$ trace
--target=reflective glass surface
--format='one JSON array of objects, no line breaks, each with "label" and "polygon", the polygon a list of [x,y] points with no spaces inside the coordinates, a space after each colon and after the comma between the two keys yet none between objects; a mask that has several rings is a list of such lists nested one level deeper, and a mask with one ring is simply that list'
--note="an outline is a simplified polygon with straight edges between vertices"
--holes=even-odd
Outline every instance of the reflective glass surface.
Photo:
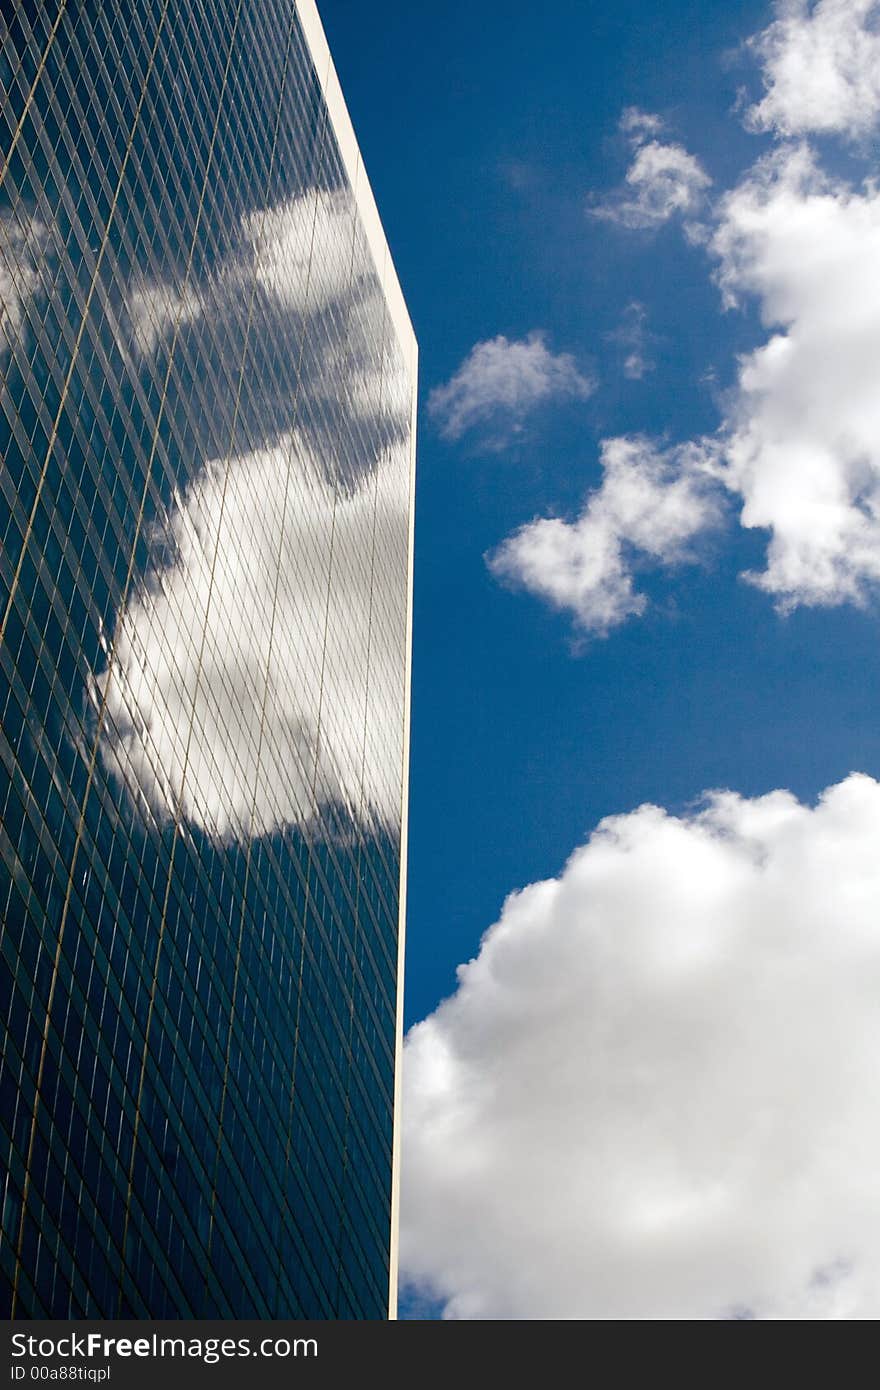
[{"label": "reflective glass surface", "polygon": [[144,0],[138,3],[3,4],[0,129],[0,713],[0,994],[5,1026],[0,1073],[1,1311],[34,1317],[384,1317],[388,1304],[398,913],[404,755],[413,364],[395,323],[297,10],[290,0]]}]

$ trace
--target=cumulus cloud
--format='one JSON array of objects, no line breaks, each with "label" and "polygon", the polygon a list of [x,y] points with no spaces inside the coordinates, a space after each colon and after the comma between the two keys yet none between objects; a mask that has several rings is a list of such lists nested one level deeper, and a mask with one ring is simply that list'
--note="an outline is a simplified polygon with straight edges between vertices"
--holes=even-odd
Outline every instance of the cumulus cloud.
[{"label": "cumulus cloud", "polygon": [[428,400],[428,410],[444,438],[454,441],[471,432],[478,432],[485,447],[500,448],[522,430],[526,417],[539,406],[555,400],[588,398],[596,384],[579,369],[573,357],[567,353],[554,354],[547,346],[545,334],[535,330],[523,340],[511,340],[502,335],[476,344],[448,382],[433,389]]},{"label": "cumulus cloud", "polygon": [[778,0],[776,21],[751,41],[762,62],[766,95],[748,113],[749,123],[756,129],[773,130],[787,138],[815,132],[864,137],[875,127],[880,116],[880,2],[872,0]]},{"label": "cumulus cloud", "polygon": [[457,992],[408,1035],[405,1054],[402,1266],[407,1279],[443,1300],[447,1317],[638,1319],[873,1319],[880,1315],[880,1115],[875,1078],[880,1038],[880,784],[858,774],[829,789],[813,808],[781,790],[751,801],[728,792],[711,794],[703,811],[678,818],[652,805],[604,821],[558,876],[511,895],[474,960],[459,969]]},{"label": "cumulus cloud", "polygon": [[880,192],[871,184],[858,191],[823,175],[806,146],[785,146],[763,161],[722,201],[712,249],[719,261],[719,280],[727,302],[757,296],[763,322],[774,331],[764,344],[740,360],[737,386],[723,428],[727,486],[743,497],[742,525],[771,530],[766,572],[752,578],[785,606],[860,601],[880,576],[880,396],[876,377],[880,352]]},{"label": "cumulus cloud", "polygon": [[26,304],[41,288],[50,242],[48,229],[37,217],[24,212],[16,213],[9,210],[0,213],[0,356],[13,350],[23,331]]},{"label": "cumulus cloud", "polygon": [[688,216],[696,212],[711,181],[698,160],[681,145],[658,139],[664,124],[658,116],[628,107],[621,118],[620,126],[632,146],[633,157],[626,174],[623,188],[606,198],[592,202],[588,208],[590,215],[633,229],[656,229],[676,215]]},{"label": "cumulus cloud", "polygon": [[711,454],[698,446],[685,446],[663,451],[647,439],[624,437],[603,441],[601,448],[603,479],[600,487],[589,496],[580,517],[570,522],[557,517],[535,519],[510,535],[486,561],[497,578],[520,585],[550,602],[555,608],[571,610],[580,629],[602,637],[628,617],[644,612],[647,598],[634,587],[634,565],[675,565],[693,557],[688,543],[719,519],[718,489],[713,479]]},{"label": "cumulus cloud", "polygon": [[[736,186],[717,200],[704,242],[726,307],[756,304],[766,336],[759,346],[738,358],[734,386],[726,393],[717,433],[665,452],[663,469],[636,467],[652,502],[674,482],[673,500],[684,538],[692,539],[718,516],[703,485],[711,476],[741,505],[741,526],[768,532],[765,568],[743,577],[773,596],[778,609],[868,602],[880,581],[880,395],[876,385],[880,356],[880,190],[870,178],[860,185],[825,173],[809,144],[785,141],[757,160]],[[575,524],[553,519],[530,523],[505,542],[492,562],[496,574],[517,580],[559,607],[571,608],[583,628],[601,632],[644,610],[645,600],[632,588],[632,553],[655,554],[606,501],[605,483]],[[639,306],[631,306],[630,317],[613,337],[634,343],[623,370],[636,377],[644,370]],[[624,121],[638,139],[654,130],[637,111]],[[640,442],[641,455],[652,460],[658,451]],[[665,558],[662,528],[655,553]],[[675,472],[682,459],[687,465],[681,478]]]},{"label": "cumulus cloud", "polygon": [[375,637],[370,644],[371,616],[389,606],[382,583],[397,584],[399,576],[370,572],[370,542],[375,514],[388,526],[405,527],[403,491],[392,459],[381,459],[374,481],[351,494],[333,492],[301,440],[288,436],[271,449],[208,464],[176,503],[167,530],[154,529],[150,570],[117,622],[107,665],[92,681],[92,705],[105,708],[100,747],[105,765],[161,817],[183,816],[219,840],[240,839],[311,821],[322,804],[342,804],[358,819],[393,825],[399,814],[400,785],[388,760],[363,756],[369,727],[402,728],[402,660],[399,643]]}]

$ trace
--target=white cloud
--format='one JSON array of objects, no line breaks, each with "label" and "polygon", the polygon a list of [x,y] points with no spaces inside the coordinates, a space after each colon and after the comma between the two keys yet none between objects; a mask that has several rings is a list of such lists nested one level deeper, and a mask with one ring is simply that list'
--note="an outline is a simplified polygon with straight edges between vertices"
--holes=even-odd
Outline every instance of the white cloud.
[{"label": "white cloud", "polygon": [[660,225],[674,215],[694,212],[700,203],[703,192],[711,182],[696,158],[679,145],[650,141],[639,149],[625,177],[626,184],[635,196],[623,198],[616,206],[605,206],[602,214],[633,228],[650,228]]},{"label": "white cloud", "polygon": [[[866,602],[880,581],[880,397],[876,370],[880,357],[880,190],[870,181],[859,188],[824,174],[808,145],[785,143],[763,158],[717,203],[707,249],[716,262],[716,278],[727,307],[755,299],[768,336],[759,347],[741,356],[717,435],[668,452],[661,476],[647,475],[652,492],[676,478],[675,462],[682,458],[722,483],[742,504],[741,525],[769,532],[765,570],[744,577],[773,596],[780,609]],[[571,608],[585,628],[601,632],[644,609],[644,599],[634,591],[625,544],[646,548],[605,501],[606,484],[573,526],[554,519],[530,524],[502,545],[496,572],[514,577],[558,606]],[[690,505],[680,516],[685,538],[716,519],[713,508]],[[705,490],[692,496],[690,469],[672,499],[706,504]],[[642,360],[637,349],[629,370],[638,372]]]},{"label": "white cloud", "polygon": [[559,876],[512,894],[474,961],[460,968],[457,993],[409,1033],[405,1052],[402,1264],[405,1276],[441,1297],[449,1317],[636,1319],[874,1319],[880,1315],[880,1116],[876,1080],[880,1035],[880,784],[857,774],[828,790],[814,809],[781,790],[755,800],[713,793],[704,812],[677,819],[652,805],[605,821]]},{"label": "white cloud", "polygon": [[711,182],[698,160],[679,144],[666,142],[656,138],[662,132],[663,123],[658,116],[628,107],[621,116],[620,127],[635,151],[625,177],[624,187],[612,195],[591,204],[587,209],[591,216],[614,222],[630,229],[655,229],[676,215],[692,215],[697,211]]},{"label": "white cloud", "polygon": [[[741,525],[769,532],[765,569],[743,576],[773,596],[782,612],[800,605],[865,604],[880,581],[880,393],[876,387],[880,348],[880,189],[870,178],[860,186],[826,174],[808,144],[785,142],[757,161],[734,188],[718,199],[702,239],[716,266],[716,278],[727,307],[754,299],[768,335],[761,345],[741,357],[716,435],[666,453],[667,464],[696,459],[742,503]],[[766,62],[767,96],[753,116],[781,131],[831,128],[863,133],[879,108],[865,85],[880,94],[880,69],[872,56],[880,39],[880,5],[823,2],[810,9],[795,3],[755,42]],[[582,627],[601,632],[645,608],[644,598],[633,590],[630,548],[647,549],[605,501],[606,484],[574,525],[553,519],[531,523],[504,543],[494,561],[495,572],[519,581],[557,606],[572,608]],[[660,119],[630,107],[620,123],[636,154],[626,180],[637,196],[617,195],[595,212],[635,226],[657,223],[676,210],[689,212],[708,180],[678,179],[692,157],[658,142]],[[628,351],[623,370],[636,378],[646,369],[637,305],[615,337]],[[800,62],[812,70],[815,84],[803,90],[814,116],[792,114]],[[682,517],[683,537],[695,537],[701,525],[699,506],[690,505]],[[667,466],[649,487],[663,490],[677,475]],[[824,49],[830,68],[808,58],[813,42]],[[674,493],[695,502],[686,477]],[[839,97],[819,98],[826,87]],[[715,521],[711,505],[702,520]]]},{"label": "white cloud", "polygon": [[600,487],[588,497],[582,514],[572,523],[556,517],[536,519],[515,531],[487,560],[496,577],[521,585],[558,608],[571,610],[579,628],[602,636],[628,617],[642,613],[648,600],[633,587],[633,563],[673,565],[692,558],[687,543],[719,519],[717,489],[711,476],[711,457],[697,445],[662,451],[646,439],[625,437],[602,441],[603,480]]},{"label": "white cloud", "polygon": [[789,137],[813,132],[846,134],[857,138],[869,134],[880,116],[880,3],[876,0],[779,0],[777,20],[751,42],[764,64],[765,97],[749,111],[749,123],[756,129],[770,129]]},{"label": "white cloud", "polygon": [[635,106],[624,108],[619,121],[619,129],[633,141],[637,144],[646,139],[658,136],[664,132],[664,120],[654,113],[646,112]]},{"label": "white cloud", "polygon": [[26,302],[38,293],[43,282],[43,276],[50,240],[48,230],[36,216],[8,211],[0,213],[0,355],[14,348],[23,331]]},{"label": "white cloud", "polygon": [[744,357],[723,430],[727,485],[744,498],[742,525],[770,529],[767,570],[754,580],[786,606],[860,601],[880,576],[880,396],[877,377],[880,349],[880,193],[872,184],[857,192],[822,175],[806,146],[785,147],[760,163],[721,203],[712,249],[719,260],[719,280],[727,302],[757,295],[764,324],[775,331],[762,346]]},{"label": "white cloud", "polygon": [[453,441],[472,431],[483,431],[483,444],[491,448],[500,448],[522,429],[525,417],[537,407],[554,400],[587,398],[595,388],[595,383],[581,371],[569,353],[555,354],[547,347],[544,334],[534,330],[525,340],[511,340],[502,335],[476,344],[449,381],[431,391],[428,401],[429,414],[437,421],[442,437]]},{"label": "white cloud", "polygon": [[389,759],[363,756],[370,729],[402,727],[402,673],[399,643],[379,637],[379,619],[368,652],[372,616],[383,608],[382,575],[370,575],[370,549],[374,512],[388,524],[405,523],[399,509],[405,504],[391,458],[382,459],[372,479],[352,495],[335,495],[299,440],[288,437],[274,447],[224,463],[213,460],[177,501],[167,531],[153,534],[153,561],[144,582],[118,620],[108,663],[92,684],[93,705],[107,704],[100,749],[106,766],[137,791],[159,817],[184,816],[217,839],[244,839],[289,824],[306,825],[320,804],[345,803],[355,817],[393,824],[400,814],[400,787]]}]

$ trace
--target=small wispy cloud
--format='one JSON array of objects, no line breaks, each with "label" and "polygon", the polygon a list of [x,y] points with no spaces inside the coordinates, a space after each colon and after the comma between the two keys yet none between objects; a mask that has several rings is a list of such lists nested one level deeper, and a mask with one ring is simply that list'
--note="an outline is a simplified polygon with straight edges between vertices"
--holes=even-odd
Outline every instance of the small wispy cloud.
[{"label": "small wispy cloud", "polygon": [[635,106],[624,108],[619,121],[619,128],[622,133],[637,142],[659,136],[664,131],[664,121],[658,114],[646,112]]},{"label": "small wispy cloud", "polygon": [[647,374],[655,369],[655,364],[650,355],[650,345],[653,339],[647,328],[647,313],[644,305],[637,301],[632,301],[625,308],[619,326],[606,335],[607,340],[618,348],[623,358],[622,367],[624,376],[633,380],[639,380]]},{"label": "small wispy cloud", "polygon": [[526,161],[518,159],[509,159],[501,162],[498,167],[498,175],[503,184],[508,188],[517,193],[527,193],[534,189],[539,179],[539,170],[533,165]]},{"label": "small wispy cloud", "polygon": [[591,199],[588,205],[588,215],[631,229],[654,230],[675,216],[693,216],[698,210],[711,180],[696,157],[679,144],[662,140],[663,122],[658,116],[628,107],[621,118],[620,128],[629,141],[633,155],[622,186],[608,196]]},{"label": "small wispy cloud", "polygon": [[475,345],[448,382],[433,389],[428,399],[428,411],[443,438],[455,442],[467,434],[476,435],[481,448],[501,449],[522,431],[526,418],[537,408],[550,402],[571,399],[587,399],[595,389],[595,380],[582,371],[572,354],[551,352],[543,332],[533,331],[523,340],[512,340],[502,335]]},{"label": "small wispy cloud", "polygon": [[558,517],[538,518],[516,530],[486,559],[490,571],[498,578],[527,589],[559,609],[570,610],[580,631],[602,637],[629,617],[643,614],[648,599],[634,587],[635,565],[671,566],[693,558],[689,543],[720,519],[720,495],[708,448],[698,445],[681,446],[664,451],[641,437],[622,437],[602,441],[603,480],[600,487],[590,494],[579,517],[570,522]]}]

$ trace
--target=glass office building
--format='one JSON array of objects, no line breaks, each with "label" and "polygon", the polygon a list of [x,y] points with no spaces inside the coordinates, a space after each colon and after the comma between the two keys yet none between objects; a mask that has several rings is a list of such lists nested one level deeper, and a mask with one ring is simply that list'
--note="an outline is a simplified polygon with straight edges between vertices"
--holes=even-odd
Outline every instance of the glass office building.
[{"label": "glass office building", "polygon": [[55,0],[2,5],[0,136],[0,711],[0,913],[2,917],[0,1116],[3,1312],[18,1317],[374,1317],[395,1313],[395,1130],[407,748],[416,346],[313,0]]}]

